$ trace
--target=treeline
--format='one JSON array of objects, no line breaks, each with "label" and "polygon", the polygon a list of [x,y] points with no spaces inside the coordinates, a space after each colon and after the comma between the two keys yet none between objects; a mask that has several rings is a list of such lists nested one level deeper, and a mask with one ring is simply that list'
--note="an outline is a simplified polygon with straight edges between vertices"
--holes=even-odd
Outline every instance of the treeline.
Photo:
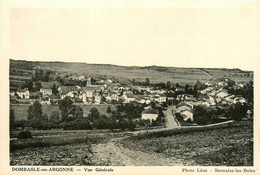
[{"label": "treeline", "polygon": [[130,130],[134,130],[139,123],[140,123],[139,119],[141,119],[141,113],[144,109],[143,107],[137,104],[124,104],[117,106],[116,110],[112,110],[109,106],[106,112],[111,114],[110,117],[105,115],[101,115],[95,107],[90,110],[87,117],[83,117],[83,111],[82,106],[74,105],[70,97],[66,97],[59,102],[59,111],[53,111],[50,116],[43,114],[42,105],[37,101],[30,105],[27,111],[27,120],[22,120],[16,121],[15,118],[13,109],[10,110],[10,131],[18,128],[22,129],[27,128],[42,130],[53,129],[75,130],[94,129],[120,129],[124,130],[126,129]]},{"label": "treeline", "polygon": [[226,90],[227,88],[229,94],[230,94],[238,96],[242,96],[252,105],[253,105],[254,97],[254,86],[253,81],[250,81],[250,82],[246,84],[246,85],[241,88],[235,88],[232,86],[226,87]]},{"label": "treeline", "polygon": [[[194,107],[193,116],[194,122],[200,125],[204,125],[217,123],[223,121],[223,117],[225,120],[232,119],[239,122],[240,121],[248,115],[251,117],[253,116],[253,113],[249,114],[247,113],[250,108],[250,107],[248,104],[244,103],[237,103],[225,109],[219,108],[209,108],[202,106],[196,106]],[[178,120],[180,120],[179,117]]]}]

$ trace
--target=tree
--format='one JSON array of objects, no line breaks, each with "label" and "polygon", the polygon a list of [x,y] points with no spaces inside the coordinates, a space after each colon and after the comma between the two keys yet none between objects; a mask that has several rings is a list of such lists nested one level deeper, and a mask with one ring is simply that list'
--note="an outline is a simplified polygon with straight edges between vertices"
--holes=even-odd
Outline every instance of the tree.
[{"label": "tree", "polygon": [[61,111],[61,121],[67,121],[69,117],[69,115],[70,115],[73,108],[73,101],[69,98],[71,97],[66,96],[68,97],[66,97],[62,100],[60,100],[59,105],[59,107]]},{"label": "tree", "polygon": [[194,95],[197,100],[198,96],[198,89],[196,84],[195,83],[194,88],[193,92],[194,90]]},{"label": "tree", "polygon": [[42,105],[37,101],[36,101],[32,104],[34,105],[29,106],[28,110],[27,113],[28,111],[28,116],[29,126],[34,127],[32,128],[43,129],[47,129],[49,126],[48,120],[48,116],[46,114],[42,114]]},{"label": "tree", "polygon": [[109,105],[106,112],[108,113],[111,113],[111,107]]},{"label": "tree", "polygon": [[188,93],[189,91],[189,85],[187,83],[185,86],[185,93]]},{"label": "tree", "polygon": [[23,86],[25,87],[23,88],[29,88],[27,89],[31,92],[33,89],[33,82],[30,80],[26,80]]},{"label": "tree", "polygon": [[134,78],[132,81],[133,85],[137,84],[136,83]]},{"label": "tree", "polygon": [[49,81],[50,73],[48,70],[44,75],[42,81],[47,82]]},{"label": "tree", "polygon": [[172,85],[170,81],[167,81],[166,86],[169,90],[170,89],[172,88]]},{"label": "tree", "polygon": [[176,83],[177,84],[175,85],[178,89],[180,87],[179,83]]},{"label": "tree", "polygon": [[60,119],[59,112],[57,111],[53,111],[51,114],[49,121],[56,127],[57,127],[58,123],[59,125]]},{"label": "tree", "polygon": [[14,110],[12,109],[10,109],[10,113],[9,124],[9,129],[11,133],[11,129],[12,131],[15,127],[15,117]]},{"label": "tree", "polygon": [[35,85],[35,91],[40,91],[41,87],[42,87],[40,82],[36,82]]},{"label": "tree", "polygon": [[94,107],[93,109],[92,107],[88,115],[89,120],[93,122],[94,120],[98,118],[100,114],[97,108]]},{"label": "tree", "polygon": [[32,121],[30,120],[34,119],[36,120],[41,118],[42,114],[42,105],[37,101],[36,101],[32,104],[34,105],[30,105],[27,111],[28,113],[27,117],[28,121]]},{"label": "tree", "polygon": [[72,112],[73,117],[76,119],[84,117],[83,116],[83,110],[81,106],[79,106],[73,105]]},{"label": "tree", "polygon": [[52,87],[52,93],[55,95],[57,95],[59,92],[57,87],[55,83],[54,83]]},{"label": "tree", "polygon": [[145,80],[145,84],[148,85],[150,84],[150,82],[149,78],[146,78]]},{"label": "tree", "polygon": [[193,119],[194,117],[194,122],[200,125],[205,125],[211,122],[211,117],[212,116],[208,115],[207,109],[203,106],[197,106],[194,108]]},{"label": "tree", "polygon": [[234,104],[236,105],[230,107],[229,109],[229,113],[230,117],[231,117],[236,121],[239,123],[242,119],[242,118],[246,117],[247,113],[247,111],[249,108],[247,104],[243,103],[244,104],[238,103]]},{"label": "tree", "polygon": [[35,77],[37,81],[42,81],[44,76],[44,71],[41,69],[37,69],[35,73]]}]

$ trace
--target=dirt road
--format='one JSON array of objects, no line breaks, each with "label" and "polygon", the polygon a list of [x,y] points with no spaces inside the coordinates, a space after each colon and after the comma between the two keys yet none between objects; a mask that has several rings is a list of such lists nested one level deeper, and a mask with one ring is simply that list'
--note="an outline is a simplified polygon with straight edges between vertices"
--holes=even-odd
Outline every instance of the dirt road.
[{"label": "dirt road", "polygon": [[157,154],[159,153],[150,154],[139,151],[136,151],[125,148],[119,143],[116,141],[119,139],[111,139],[111,141],[107,143],[103,144],[92,145],[92,155],[88,161],[92,164],[97,166],[101,165],[106,166],[181,166],[182,164],[180,160],[176,160],[165,157],[162,155]]},{"label": "dirt road", "polygon": [[180,127],[180,126],[174,114],[175,114],[176,108],[175,106],[173,106],[169,107],[165,112],[166,122],[166,127],[169,128],[173,128]]}]

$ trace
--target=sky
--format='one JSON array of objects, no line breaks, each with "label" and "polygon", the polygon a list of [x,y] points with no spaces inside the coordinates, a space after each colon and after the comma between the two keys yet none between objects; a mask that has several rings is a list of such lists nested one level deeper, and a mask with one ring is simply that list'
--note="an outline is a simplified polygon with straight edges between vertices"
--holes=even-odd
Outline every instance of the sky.
[{"label": "sky", "polygon": [[126,1],[90,1],[86,2],[80,1],[76,4],[68,0],[63,2],[49,3],[41,1],[37,3],[12,3],[5,13],[7,21],[5,49],[8,58],[37,61],[55,61],[78,62],[110,64],[133,66],[146,66],[153,65],[179,67],[205,67],[238,68],[250,70],[257,68],[260,62],[260,9],[260,2],[213,3],[209,2],[199,3],[166,1],[145,1],[141,3]]}]

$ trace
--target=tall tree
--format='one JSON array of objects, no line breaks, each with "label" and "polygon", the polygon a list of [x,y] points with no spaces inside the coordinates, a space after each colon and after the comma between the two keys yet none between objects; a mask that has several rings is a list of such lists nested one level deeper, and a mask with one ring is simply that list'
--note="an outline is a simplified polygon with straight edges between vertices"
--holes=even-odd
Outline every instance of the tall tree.
[{"label": "tall tree", "polygon": [[68,117],[69,119],[69,115],[70,115],[73,108],[73,101],[69,98],[71,97],[66,96],[68,97],[66,97],[62,100],[60,100],[59,105],[59,107],[61,111],[61,120],[63,121],[67,121]]},{"label": "tall tree", "polygon": [[195,83],[194,88],[193,92],[194,90],[194,95],[197,100],[198,96],[198,89],[196,84]]},{"label": "tall tree", "polygon": [[29,88],[27,89],[31,92],[33,89],[33,82],[30,80],[26,80],[23,86],[25,87],[23,88]]},{"label": "tall tree", "polygon": [[97,108],[94,107],[93,109],[92,107],[88,115],[89,120],[93,122],[94,120],[98,118],[100,114]]},{"label": "tall tree", "polygon": [[37,101],[36,101],[32,104],[34,105],[30,105],[27,111],[28,113],[27,117],[28,121],[33,120],[31,119],[36,119],[36,120],[41,118],[42,114],[42,105]]},{"label": "tall tree", "polygon": [[57,127],[58,123],[59,125],[60,119],[59,112],[57,111],[53,111],[51,114],[49,121],[55,126]]},{"label": "tall tree", "polygon": [[167,81],[166,86],[169,90],[170,89],[172,88],[172,85],[170,81]]},{"label": "tall tree", "polygon": [[12,109],[10,109],[10,113],[9,124],[9,129],[11,133],[11,129],[12,131],[15,127],[15,117],[14,110]]},{"label": "tall tree", "polygon": [[44,71],[41,69],[37,69],[35,73],[35,77],[37,81],[42,81],[44,76]]},{"label": "tall tree", "polygon": [[54,83],[52,87],[52,92],[55,96],[56,95],[59,93],[58,88],[55,83]]},{"label": "tall tree", "polygon": [[188,93],[189,91],[189,85],[187,83],[185,86],[185,93]]},{"label": "tall tree", "polygon": [[145,84],[148,85],[150,84],[150,82],[149,78],[146,78],[145,80]]},{"label": "tall tree", "polygon": [[42,87],[40,82],[37,81],[35,84],[35,91],[40,91],[41,87]]}]

